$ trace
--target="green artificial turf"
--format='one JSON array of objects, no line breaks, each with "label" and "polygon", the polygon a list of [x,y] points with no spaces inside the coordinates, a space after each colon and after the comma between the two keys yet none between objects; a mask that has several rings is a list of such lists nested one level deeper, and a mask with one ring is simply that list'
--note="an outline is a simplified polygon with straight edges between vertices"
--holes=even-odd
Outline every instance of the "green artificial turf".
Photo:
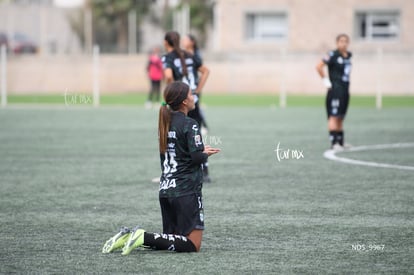
[{"label": "green artificial turf", "polygon": [[[207,94],[203,94],[202,103],[209,106],[279,106],[279,95],[253,94]],[[54,104],[68,106],[75,106],[92,105],[93,98],[91,93],[71,93],[63,94],[39,95],[8,95],[8,103],[13,104]],[[100,97],[100,103],[103,105],[143,105],[148,97],[145,93],[132,93],[128,94],[105,94]],[[325,96],[303,95],[287,95],[287,106],[295,107],[300,106],[306,107],[309,106],[324,106]],[[414,107],[414,96],[383,96],[383,107]],[[351,103],[353,106],[370,107],[374,108],[376,100],[374,96],[351,96]]]},{"label": "green artificial turf", "polygon": [[[323,152],[329,147],[324,108],[299,107],[283,109],[267,107],[264,101],[253,107],[214,107],[213,99],[206,96],[205,101],[208,106],[205,110],[210,129],[205,142],[221,148],[223,152],[210,158],[210,170],[213,183],[204,185],[205,229],[202,252],[195,254],[149,251],[136,251],[125,257],[118,252],[108,255],[100,253],[104,242],[122,226],[141,225],[145,230],[159,232],[162,228],[157,192],[159,187],[150,180],[161,173],[157,147],[157,111],[136,107],[81,107],[12,105],[0,112],[0,273],[37,274],[257,274],[405,274],[413,272],[414,246],[414,171],[359,166],[335,162],[323,158]],[[378,111],[373,108],[361,108],[351,104],[345,127],[345,140],[354,145],[414,142],[413,108],[390,108]],[[348,157],[413,166],[414,148],[349,153]],[[278,143],[283,150],[303,151],[303,158],[277,161],[275,149]],[[102,102],[124,102],[103,97]],[[239,100],[240,105],[247,104],[248,98]],[[376,244],[384,250],[373,250]],[[136,97],[136,104],[144,98]],[[298,99],[298,106],[306,101]],[[10,103],[18,103],[17,97]]]}]

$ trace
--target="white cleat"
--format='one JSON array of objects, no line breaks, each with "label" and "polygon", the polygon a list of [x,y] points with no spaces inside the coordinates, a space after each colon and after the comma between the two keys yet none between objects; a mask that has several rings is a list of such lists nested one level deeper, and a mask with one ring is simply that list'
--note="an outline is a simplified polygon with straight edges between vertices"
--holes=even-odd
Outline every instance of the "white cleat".
[{"label": "white cleat", "polygon": [[159,185],[160,181],[160,177],[155,177],[157,178],[153,178],[151,181],[151,182],[156,183],[158,183]]},{"label": "white cleat", "polygon": [[337,144],[337,143],[333,145],[332,148],[333,151],[338,152],[344,151],[344,147],[339,144]]},{"label": "white cleat", "polygon": [[343,146],[344,149],[349,149],[353,147],[351,144],[347,143],[346,142]]}]

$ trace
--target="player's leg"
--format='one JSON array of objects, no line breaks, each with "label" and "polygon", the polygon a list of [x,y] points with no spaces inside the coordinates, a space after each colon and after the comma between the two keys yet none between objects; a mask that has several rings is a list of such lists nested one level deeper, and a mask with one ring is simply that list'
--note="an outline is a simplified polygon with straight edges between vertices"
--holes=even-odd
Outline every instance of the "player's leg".
[{"label": "player's leg", "polygon": [[178,215],[178,225],[177,232],[186,236],[191,240],[194,245],[197,252],[199,252],[201,248],[202,239],[204,227],[204,212],[202,194],[193,194],[185,197],[178,202],[177,210],[179,211],[180,215]]},{"label": "player's leg", "polygon": [[155,81],[155,94],[156,102],[160,102],[161,85],[161,81],[159,80],[160,81]]},{"label": "player's leg", "polygon": [[331,143],[331,145],[332,147],[336,145],[336,144],[340,144],[340,137],[339,135],[341,127],[342,121],[342,120],[340,117],[336,116],[330,116],[329,118],[328,125]]},{"label": "player's leg", "polygon": [[206,162],[202,164],[203,174],[203,182],[206,183],[211,183],[212,181],[209,175],[209,166],[208,168],[209,164],[207,160]]},{"label": "player's leg", "polygon": [[345,143],[344,139],[344,135],[343,122],[345,118],[347,111],[349,103],[349,95],[348,91],[343,91],[343,92],[339,100],[340,100],[339,111],[339,117],[337,135],[337,140],[339,144],[339,145],[344,146]]},{"label": "player's leg", "polygon": [[156,99],[157,93],[157,89],[158,87],[157,82],[156,80],[152,80],[151,85],[152,86],[151,90],[152,98],[151,96],[151,100],[153,103]]},{"label": "player's leg", "polygon": [[342,117],[338,117],[337,126],[337,143],[341,146],[343,146],[344,139],[343,128],[343,119]]},{"label": "player's leg", "polygon": [[130,237],[122,250],[122,255],[126,255],[130,254],[132,250],[141,247],[147,247],[151,248],[155,250],[166,250],[178,252],[198,252],[195,246],[191,240],[185,236],[181,235],[171,234],[151,233],[147,232],[143,229],[136,227],[131,233]]},{"label": "player's leg", "polygon": [[204,228],[204,218],[202,196],[200,195],[194,194],[172,199],[168,199],[170,203],[162,203],[162,208],[168,208],[162,211],[163,215],[163,234],[146,234],[144,244],[158,250],[170,250],[178,252],[197,252],[201,249],[202,235]]},{"label": "player's leg", "polygon": [[192,241],[193,245],[195,246],[196,252],[199,252],[201,248],[202,238],[203,234],[203,230],[196,230],[198,229],[194,230],[187,236],[188,239]]},{"label": "player's leg", "polygon": [[331,147],[333,147],[337,142],[337,121],[334,113],[335,109],[333,106],[335,102],[335,98],[333,97],[333,93],[332,89],[329,89],[326,98],[326,110],[328,119],[328,123],[329,139],[331,143]]},{"label": "player's leg", "polygon": [[[156,250],[167,250],[179,252],[197,252],[200,250],[202,238],[202,231],[204,228],[204,220],[202,200],[201,195],[190,195],[172,199],[160,199],[161,211],[162,211],[164,232],[163,234],[155,233],[149,233],[138,227],[132,230],[130,237],[125,245],[123,249],[123,255],[127,255],[136,248],[146,246]],[[177,224],[173,225],[176,220]]]},{"label": "player's leg", "polygon": [[152,103],[154,94],[154,82],[152,79],[150,82],[150,91],[149,91],[147,100],[145,104],[145,108],[149,109],[150,108],[152,107]]}]

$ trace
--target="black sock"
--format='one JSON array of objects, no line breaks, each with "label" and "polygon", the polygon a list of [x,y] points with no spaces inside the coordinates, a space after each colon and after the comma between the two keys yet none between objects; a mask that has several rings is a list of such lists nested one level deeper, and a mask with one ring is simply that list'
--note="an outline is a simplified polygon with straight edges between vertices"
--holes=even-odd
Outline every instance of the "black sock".
[{"label": "black sock", "polygon": [[144,232],[144,245],[152,248],[158,250],[166,250],[180,252],[196,252],[196,248],[190,239],[184,236],[179,235],[167,234],[150,233]]},{"label": "black sock", "polygon": [[332,147],[336,142],[337,144],[337,131],[329,131],[329,138],[331,142]]},{"label": "black sock", "polygon": [[337,141],[342,147],[344,143],[344,132],[342,131],[337,131]]}]

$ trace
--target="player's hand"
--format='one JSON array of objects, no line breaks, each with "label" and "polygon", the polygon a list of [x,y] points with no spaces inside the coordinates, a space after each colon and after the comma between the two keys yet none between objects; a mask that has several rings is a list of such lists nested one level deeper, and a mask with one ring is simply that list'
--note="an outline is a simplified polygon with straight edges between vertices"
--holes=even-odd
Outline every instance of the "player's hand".
[{"label": "player's hand", "polygon": [[324,77],[323,79],[323,83],[325,86],[325,87],[329,89],[332,88],[332,84],[329,78],[328,77]]},{"label": "player's hand", "polygon": [[205,145],[203,153],[205,153],[209,156],[210,156],[217,153],[221,151],[222,150],[218,148],[214,148],[209,145]]}]

